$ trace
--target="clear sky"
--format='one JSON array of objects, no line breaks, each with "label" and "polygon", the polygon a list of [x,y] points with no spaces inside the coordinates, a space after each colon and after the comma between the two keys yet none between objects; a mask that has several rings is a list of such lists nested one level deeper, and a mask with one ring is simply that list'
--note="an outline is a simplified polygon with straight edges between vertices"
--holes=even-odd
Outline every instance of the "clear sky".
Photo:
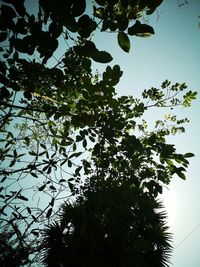
[{"label": "clear sky", "polygon": [[[142,89],[159,86],[166,78],[173,82],[186,82],[190,90],[200,92],[200,29],[198,25],[200,21],[200,0],[188,0],[188,4],[178,7],[178,1],[170,0],[165,0],[163,4],[159,7],[158,11],[150,21],[150,25],[154,26],[155,36],[146,39],[133,37],[131,40],[131,50],[129,54],[124,53],[118,46],[116,40],[116,36],[111,37],[109,33],[103,35],[99,34],[93,39],[98,42],[97,47],[110,52],[114,59],[111,64],[119,64],[124,72],[123,76],[117,90],[118,94],[139,95]],[[191,163],[187,173],[187,180],[184,181],[177,177],[174,178],[169,188],[164,194],[165,204],[168,209],[170,229],[174,236],[174,251],[170,267],[200,267],[200,174],[199,170],[200,160],[200,106],[199,97],[189,109],[180,109],[175,113],[182,117],[188,117],[190,121],[186,128],[186,133],[169,139],[169,143],[174,143],[180,153],[191,152],[195,153],[195,158],[190,159]],[[158,119],[158,112],[156,109],[154,114],[152,111],[150,120]],[[184,4],[184,0],[179,2]],[[102,71],[105,67],[106,66],[102,66]]]},{"label": "clear sky", "polygon": [[[155,35],[149,38],[145,38],[131,37],[131,52],[127,54],[121,50],[117,44],[116,35],[108,33],[101,33],[94,36],[94,40],[98,48],[110,52],[114,58],[110,65],[119,64],[124,72],[124,74],[117,89],[118,94],[123,95],[128,95],[139,96],[144,88],[148,89],[152,86],[159,86],[166,79],[175,82],[186,82],[190,90],[198,91],[200,95],[200,29],[198,25],[200,21],[200,0],[189,0],[187,5],[182,6],[182,8],[178,7],[178,2],[184,3],[184,0],[180,1],[176,0],[164,0],[164,2],[159,8],[150,21],[150,25],[154,26]],[[169,143],[174,143],[180,153],[193,152],[196,156],[190,160],[191,164],[187,173],[187,180],[184,181],[177,177],[174,178],[164,197],[169,216],[170,229],[174,236],[174,251],[170,267],[200,267],[200,261],[200,173],[198,168],[200,164],[200,105],[199,96],[190,109],[178,109],[177,114],[181,117],[188,117],[190,121],[186,128],[186,133],[169,139]],[[155,112],[151,112],[150,121],[158,119],[158,113],[156,109]],[[98,64],[97,67],[101,72],[105,69],[105,65]],[[32,6],[30,0],[27,2]]]}]

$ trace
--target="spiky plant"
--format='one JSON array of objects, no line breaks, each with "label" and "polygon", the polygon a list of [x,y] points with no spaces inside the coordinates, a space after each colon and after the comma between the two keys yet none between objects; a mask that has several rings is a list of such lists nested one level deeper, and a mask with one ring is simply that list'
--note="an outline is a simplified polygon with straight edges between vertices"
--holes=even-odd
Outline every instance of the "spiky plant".
[{"label": "spiky plant", "polygon": [[107,180],[101,186],[96,189],[86,186],[83,194],[72,204],[66,202],[63,206],[57,222],[52,223],[44,232],[43,255],[43,263],[49,267],[69,267],[96,267],[100,266],[109,267],[152,267],[166,267],[168,264],[172,248],[170,244],[171,236],[166,225],[166,215],[160,202],[150,197],[139,189],[125,184],[115,184],[109,185]]}]

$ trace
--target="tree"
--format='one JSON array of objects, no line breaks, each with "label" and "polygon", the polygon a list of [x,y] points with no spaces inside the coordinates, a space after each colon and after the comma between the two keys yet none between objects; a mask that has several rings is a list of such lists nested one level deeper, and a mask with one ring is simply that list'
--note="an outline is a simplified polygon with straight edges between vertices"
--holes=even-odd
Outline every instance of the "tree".
[{"label": "tree", "polygon": [[29,262],[28,258],[29,252],[30,247],[29,249],[26,245],[26,248],[23,243],[20,243],[20,239],[13,239],[13,237],[16,233],[19,234],[17,226],[13,226],[16,232],[11,228],[10,229],[4,228],[4,231],[0,233],[0,262],[2,267],[10,266],[12,267],[21,266],[28,263]]},{"label": "tree", "polygon": [[[181,124],[187,122],[187,118],[179,120],[171,114],[163,121],[156,121],[154,130],[148,129],[142,115],[150,108],[175,107],[179,105],[189,107],[197,92],[186,91],[187,87],[184,83],[171,84],[168,80],[164,81],[160,89],[152,87],[142,93],[142,99],[125,96],[117,97],[114,89],[123,73],[119,65],[107,66],[102,74],[94,73],[92,69],[92,62],[107,63],[112,62],[112,55],[105,51],[100,51],[92,40],[92,35],[99,30],[115,34],[120,48],[128,53],[131,46],[130,38],[135,36],[144,37],[154,34],[153,28],[142,21],[142,14],[151,15],[162,1],[95,1],[92,15],[86,8],[86,1],[66,1],[62,0],[58,2],[41,0],[37,2],[32,15],[24,5],[24,1],[4,0],[1,7],[0,26],[1,32],[0,36],[2,59],[0,66],[1,100],[1,128],[2,138],[1,161],[4,165],[0,170],[2,176],[0,189],[2,201],[1,214],[2,228],[17,226],[18,230],[13,232],[13,238],[17,238],[22,243],[29,242],[29,254],[40,249],[41,230],[47,222],[55,217],[61,200],[73,199],[72,207],[80,207],[84,211],[86,205],[99,195],[98,189],[104,186],[109,180],[109,185],[115,192],[121,196],[127,194],[139,195],[145,203],[147,198],[152,216],[157,216],[154,210],[158,205],[156,198],[162,191],[163,185],[168,184],[175,173],[184,180],[185,172],[189,163],[187,158],[193,156],[193,153],[177,154],[174,146],[166,143],[166,136],[184,130]],[[55,63],[51,61],[64,39],[67,48]],[[131,198],[129,205],[135,206],[135,200]],[[166,127],[167,120],[172,122],[171,127]],[[91,192],[91,198],[84,192]],[[99,215],[99,211],[94,210],[94,214]],[[110,196],[109,189],[105,196]],[[163,232],[163,240],[167,239]],[[159,231],[164,231],[161,225]],[[97,220],[97,224],[102,222]]]},{"label": "tree", "polygon": [[130,181],[119,183],[116,176],[115,182],[111,176],[106,179],[102,177],[93,176],[84,187],[83,192],[73,204],[69,203],[65,203],[59,216],[59,220],[53,223],[45,229],[43,246],[44,252],[44,263],[48,266],[167,266],[167,262],[171,252],[171,246],[169,242],[171,237],[167,230],[165,223],[166,215],[159,210],[162,206],[154,199],[152,199]]}]

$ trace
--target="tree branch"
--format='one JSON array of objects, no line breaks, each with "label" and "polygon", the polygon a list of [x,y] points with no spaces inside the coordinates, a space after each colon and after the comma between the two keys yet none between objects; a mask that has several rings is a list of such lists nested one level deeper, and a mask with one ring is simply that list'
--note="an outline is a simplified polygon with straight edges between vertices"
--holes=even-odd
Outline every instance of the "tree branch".
[{"label": "tree branch", "polygon": [[8,107],[18,109],[30,111],[31,109],[31,111],[40,112],[44,113],[46,111],[38,109],[37,109],[30,107],[26,106],[28,107],[16,105],[7,103],[3,101],[1,101],[0,105],[5,105],[3,106]]}]

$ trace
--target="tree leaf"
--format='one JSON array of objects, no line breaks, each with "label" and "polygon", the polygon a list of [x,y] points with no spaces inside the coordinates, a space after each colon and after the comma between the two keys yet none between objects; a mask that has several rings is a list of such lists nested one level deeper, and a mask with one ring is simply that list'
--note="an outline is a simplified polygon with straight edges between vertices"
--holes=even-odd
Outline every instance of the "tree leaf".
[{"label": "tree leaf", "polygon": [[83,140],[85,138],[83,136],[79,135],[77,135],[76,138],[76,142],[79,142]]},{"label": "tree leaf", "polygon": [[126,33],[122,32],[119,32],[117,37],[118,39],[118,43],[119,45],[122,49],[123,50],[128,53],[130,49],[130,42],[129,38]]},{"label": "tree leaf", "polygon": [[44,149],[46,150],[47,148],[45,144],[41,143],[40,142],[40,146]]},{"label": "tree leaf", "polygon": [[101,6],[104,6],[106,2],[106,0],[95,0],[96,3]]},{"label": "tree leaf", "polygon": [[49,204],[53,207],[54,206],[55,198],[53,196]]},{"label": "tree leaf", "polygon": [[41,188],[40,186],[38,190],[41,191],[43,191],[46,186],[46,184],[42,185]]},{"label": "tree leaf", "polygon": [[165,161],[168,165],[173,165],[173,161],[171,160],[166,158]]},{"label": "tree leaf", "polygon": [[15,148],[13,151],[13,152],[14,157],[17,158],[18,154],[17,156],[17,152]]},{"label": "tree leaf", "polygon": [[2,17],[6,17],[10,19],[12,19],[16,17],[17,15],[14,9],[7,5],[2,5],[1,8]]},{"label": "tree leaf", "polygon": [[56,188],[52,185],[50,185],[49,188],[54,191],[56,191]]},{"label": "tree leaf", "polygon": [[128,28],[128,34],[131,35],[135,35],[141,37],[148,37],[152,35],[153,33],[154,35],[154,29],[150,26],[146,24],[141,24],[141,22],[137,20],[133,26]]},{"label": "tree leaf", "polygon": [[72,163],[69,159],[68,162],[68,167],[72,167]]},{"label": "tree leaf", "polygon": [[48,174],[50,174],[52,170],[51,165],[49,168],[48,166],[47,173]]},{"label": "tree leaf", "polygon": [[127,8],[129,4],[129,0],[120,0],[120,5],[121,3],[122,8],[126,9]]},{"label": "tree leaf", "polygon": [[7,178],[7,176],[4,176],[1,180],[0,182],[3,183]]},{"label": "tree leaf", "polygon": [[63,165],[68,161],[68,158],[66,158],[66,159],[62,161],[60,165],[62,166]]},{"label": "tree leaf", "polygon": [[53,209],[51,208],[47,211],[46,216],[46,218],[49,218],[51,216]]},{"label": "tree leaf", "polygon": [[66,182],[66,180],[65,179],[61,179],[60,178],[59,183]]},{"label": "tree leaf", "polygon": [[24,197],[26,196],[19,195],[16,197],[22,200],[27,201],[28,201],[28,198]]},{"label": "tree leaf", "polygon": [[149,9],[146,11],[147,16],[148,15],[151,15],[156,9],[163,1],[164,0],[155,0],[153,1],[147,1],[147,5]]},{"label": "tree leaf", "polygon": [[31,210],[28,206],[27,209],[27,210],[29,214],[31,214]]},{"label": "tree leaf", "polygon": [[33,177],[38,178],[38,175],[32,172],[29,173],[33,176]]},{"label": "tree leaf", "polygon": [[11,167],[15,165],[16,161],[15,158],[14,161],[13,159],[9,165],[9,167]]},{"label": "tree leaf", "polygon": [[0,35],[0,42],[2,42],[6,40],[7,36],[7,32],[1,32]]},{"label": "tree leaf", "polygon": [[85,149],[87,146],[87,141],[88,140],[84,139],[82,144]]},{"label": "tree leaf", "polygon": [[81,37],[86,38],[88,38],[91,34],[96,28],[97,26],[96,22],[92,19],[86,14],[82,15],[78,20],[78,31]]},{"label": "tree leaf", "polygon": [[81,0],[77,1],[73,1],[72,9],[71,11],[73,16],[77,17],[78,16],[79,16],[83,14],[86,8],[86,1],[84,0]]},{"label": "tree leaf", "polygon": [[68,185],[72,193],[74,190],[74,184],[73,184],[69,182],[68,181]]},{"label": "tree leaf", "polygon": [[20,1],[12,1],[13,5],[14,5],[15,9],[18,13],[19,15],[23,17],[24,15],[25,17],[26,8],[25,10],[24,1],[22,0]]},{"label": "tree leaf", "polygon": [[82,166],[78,167],[75,171],[75,175],[77,176],[80,175],[80,172],[82,168]]},{"label": "tree leaf", "polygon": [[185,156],[183,157],[188,158],[196,156],[192,153],[187,153],[183,155]]},{"label": "tree leaf", "polygon": [[38,236],[40,234],[36,231],[32,230],[31,232],[34,236]]},{"label": "tree leaf", "polygon": [[95,61],[101,63],[110,63],[108,62],[112,61],[113,58],[112,57],[108,52],[104,51],[98,51],[97,49],[96,53],[95,53],[90,57]]},{"label": "tree leaf", "polygon": [[184,173],[182,172],[176,172],[179,177],[184,180],[186,180],[186,177]]}]

